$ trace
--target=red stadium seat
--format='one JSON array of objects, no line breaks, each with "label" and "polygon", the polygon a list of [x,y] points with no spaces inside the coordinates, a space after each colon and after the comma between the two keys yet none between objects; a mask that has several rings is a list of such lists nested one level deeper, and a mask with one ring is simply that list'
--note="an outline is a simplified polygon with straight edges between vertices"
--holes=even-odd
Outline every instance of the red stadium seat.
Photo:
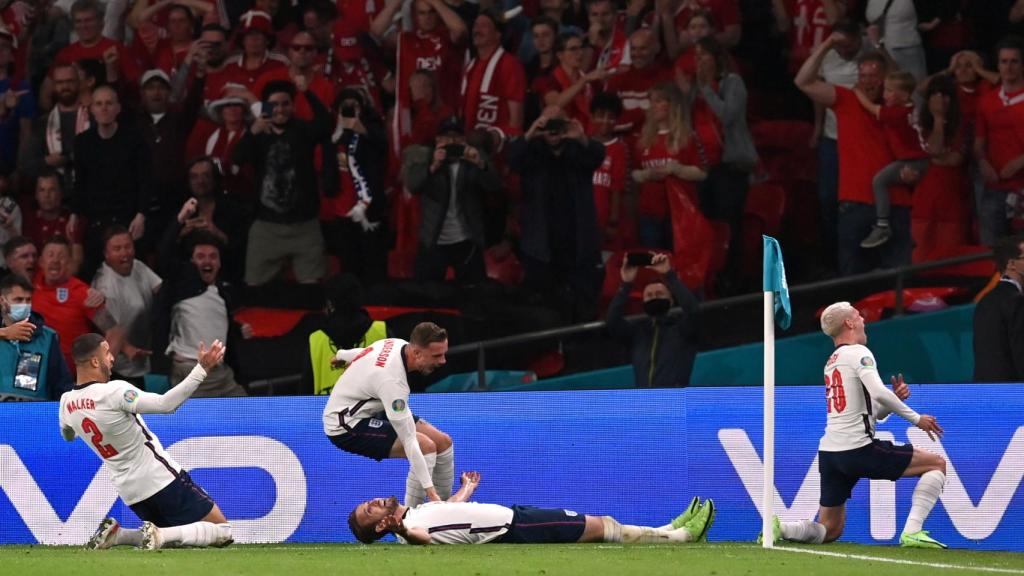
[{"label": "red stadium seat", "polygon": [[[962,287],[922,287],[920,288],[911,288],[903,290],[903,304],[905,310],[913,311],[916,307],[922,310],[934,309],[937,305],[944,308],[949,299],[967,294],[967,289]],[[891,290],[872,294],[852,304],[862,315],[866,322],[874,322],[882,319],[886,309],[895,309],[895,291]],[[816,317],[820,318],[825,306],[816,311]]]},{"label": "red stadium seat", "polygon": [[510,253],[500,260],[496,259],[491,251],[486,251],[484,257],[487,276],[501,284],[507,286],[514,286],[519,285],[522,281],[524,273],[521,264],[514,253]]},{"label": "red stadium seat", "polygon": [[817,156],[808,144],[813,130],[813,124],[797,121],[762,121],[751,125],[751,134],[762,161],[757,172],[765,179],[796,179],[815,182],[817,178]]}]

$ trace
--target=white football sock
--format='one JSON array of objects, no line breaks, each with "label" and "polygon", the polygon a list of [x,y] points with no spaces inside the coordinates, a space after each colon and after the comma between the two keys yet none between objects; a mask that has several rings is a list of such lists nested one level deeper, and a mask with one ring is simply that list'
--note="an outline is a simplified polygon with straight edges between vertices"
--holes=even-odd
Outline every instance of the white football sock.
[{"label": "white football sock", "polygon": [[923,530],[923,524],[941,494],[945,481],[946,476],[942,471],[932,470],[921,476],[913,493],[911,509],[904,529],[902,534],[911,534]]},{"label": "white football sock", "polygon": [[803,520],[795,522],[780,522],[780,526],[783,538],[795,542],[810,543],[819,544],[823,543],[826,533],[826,529],[824,525],[810,520]]},{"label": "white football sock", "polygon": [[454,458],[453,447],[449,447],[448,449],[436,454],[436,462],[432,472],[432,478],[435,488],[442,500],[447,500],[450,498],[454,484]]},{"label": "white football sock", "polygon": [[172,545],[202,547],[225,545],[232,538],[230,523],[218,524],[200,521],[190,524],[179,526],[160,528],[164,546]]},{"label": "white football sock", "polygon": [[684,527],[677,530],[666,530],[651,527],[630,525],[623,525],[610,516],[603,516],[602,521],[604,528],[604,542],[638,543],[642,544],[672,542],[691,542],[693,537]]},{"label": "white football sock", "polygon": [[[425,501],[426,497],[425,491],[411,469],[411,467],[407,477],[406,493],[405,494],[404,505],[411,507],[415,507],[421,504]],[[428,470],[432,475],[436,464],[437,456],[436,452],[423,454]]]},{"label": "white football sock", "polygon": [[127,529],[122,527],[116,532],[113,546],[128,545],[134,546],[136,547],[141,546],[143,539],[142,531],[138,529]]}]

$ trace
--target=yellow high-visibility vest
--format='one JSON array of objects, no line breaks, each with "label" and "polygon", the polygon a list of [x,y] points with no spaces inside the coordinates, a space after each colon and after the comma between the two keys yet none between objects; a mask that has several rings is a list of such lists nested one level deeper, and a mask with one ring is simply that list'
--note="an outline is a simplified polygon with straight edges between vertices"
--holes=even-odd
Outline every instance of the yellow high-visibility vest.
[{"label": "yellow high-visibility vest", "polygon": [[[337,348],[324,331],[319,330],[309,335],[310,356],[313,372],[314,388],[313,393],[317,395],[328,395],[346,368],[332,368],[331,361],[337,352]],[[365,334],[358,346],[364,348],[379,340],[387,338],[385,321],[374,321]]]}]

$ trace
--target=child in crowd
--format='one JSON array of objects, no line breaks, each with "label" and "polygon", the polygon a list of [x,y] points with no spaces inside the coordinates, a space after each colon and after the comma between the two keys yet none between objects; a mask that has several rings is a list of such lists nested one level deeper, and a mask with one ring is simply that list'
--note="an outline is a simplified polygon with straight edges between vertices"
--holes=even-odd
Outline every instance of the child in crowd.
[{"label": "child in crowd", "polygon": [[876,222],[868,236],[861,243],[862,248],[873,248],[883,245],[892,235],[889,220],[891,205],[889,187],[901,183],[901,172],[908,167],[922,176],[929,166],[929,156],[916,119],[915,109],[912,97],[917,83],[909,72],[896,71],[888,74],[884,80],[883,105],[873,103],[859,90],[855,92],[864,108],[881,121],[887,143],[895,160],[880,170],[872,180],[876,211]]}]

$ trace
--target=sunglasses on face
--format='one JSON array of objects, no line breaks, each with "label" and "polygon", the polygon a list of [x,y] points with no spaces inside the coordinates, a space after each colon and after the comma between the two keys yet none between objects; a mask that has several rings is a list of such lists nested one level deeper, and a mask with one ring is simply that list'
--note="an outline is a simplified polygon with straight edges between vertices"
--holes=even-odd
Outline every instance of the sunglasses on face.
[{"label": "sunglasses on face", "polygon": [[316,52],[316,48],[314,45],[296,44],[291,45],[291,49],[298,52]]}]

